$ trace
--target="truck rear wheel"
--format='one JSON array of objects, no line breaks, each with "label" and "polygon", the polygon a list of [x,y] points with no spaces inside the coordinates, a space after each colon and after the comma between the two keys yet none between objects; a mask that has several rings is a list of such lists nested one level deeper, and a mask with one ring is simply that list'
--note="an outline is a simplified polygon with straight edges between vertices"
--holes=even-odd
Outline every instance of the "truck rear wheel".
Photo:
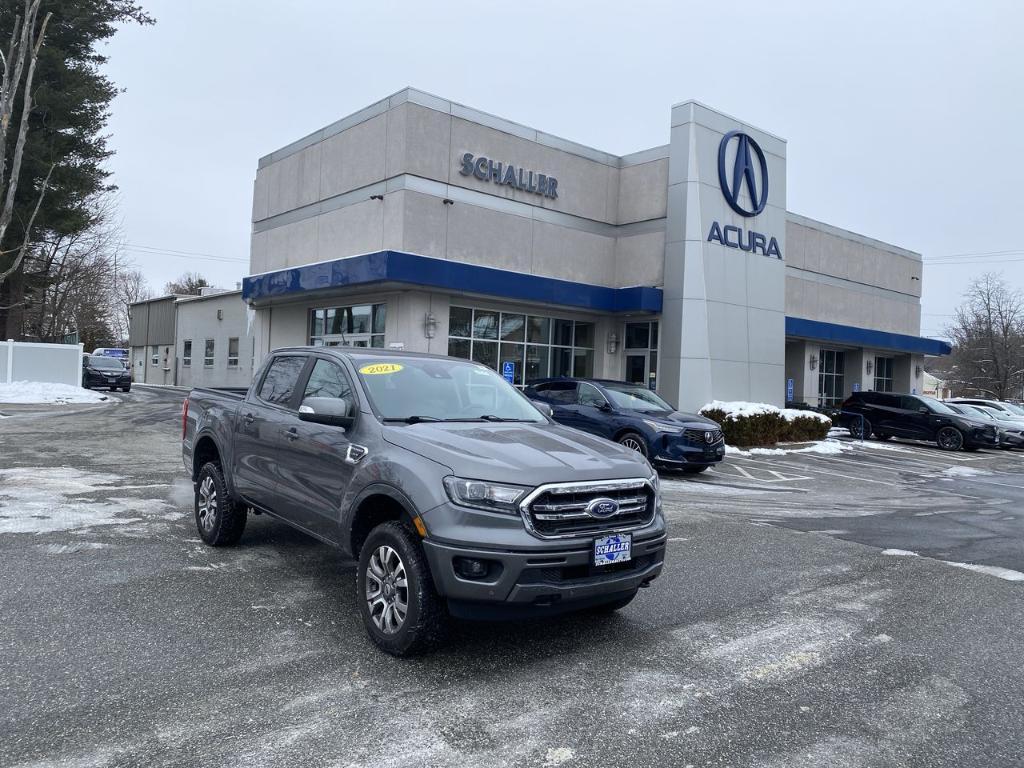
[{"label": "truck rear wheel", "polygon": [[204,542],[212,546],[230,546],[238,542],[245,528],[247,516],[245,507],[237,503],[230,497],[220,465],[214,462],[207,462],[201,469],[195,487],[195,518],[198,532]]},{"label": "truck rear wheel", "polygon": [[388,521],[372,529],[361,549],[357,571],[357,603],[368,634],[373,642],[384,651],[395,656],[412,656],[434,647],[443,638],[447,617],[445,607],[435,589],[422,548],[409,529],[397,521]]}]

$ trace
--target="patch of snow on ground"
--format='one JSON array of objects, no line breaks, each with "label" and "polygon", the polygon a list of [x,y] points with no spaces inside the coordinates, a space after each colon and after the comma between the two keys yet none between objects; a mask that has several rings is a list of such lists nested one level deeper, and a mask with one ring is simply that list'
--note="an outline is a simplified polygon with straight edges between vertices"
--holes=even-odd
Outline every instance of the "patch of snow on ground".
[{"label": "patch of snow on ground", "polygon": [[4,383],[0,384],[0,403],[19,404],[53,403],[57,404],[76,403],[95,403],[108,401],[112,399],[107,395],[71,385],[43,382],[16,381],[9,384]]},{"label": "patch of snow on ground", "polygon": [[783,455],[794,453],[813,453],[827,455],[837,455],[847,449],[844,444],[836,440],[827,439],[799,448],[757,448],[743,449],[733,446],[725,445],[726,455],[745,456],[760,456]]},{"label": "patch of snow on ground", "polygon": [[990,472],[970,467],[958,466],[953,466],[942,471],[942,474],[948,477],[972,477],[992,474]]},{"label": "patch of snow on ground", "polygon": [[886,555],[893,556],[916,557],[920,556],[915,552],[906,550],[890,548],[883,550],[881,554]]},{"label": "patch of snow on ground", "polygon": [[[118,475],[86,472],[73,468],[47,467],[0,469],[0,533],[48,533],[58,531],[69,531],[103,525],[124,525],[141,521],[143,517],[167,513],[168,505],[162,500],[137,498],[122,495],[117,484],[123,479]],[[117,493],[118,499],[76,499],[84,494]]]},{"label": "patch of snow on ground", "polygon": [[572,749],[565,747],[548,749],[542,764],[544,768],[553,768],[564,764],[573,759],[575,754]]},{"label": "patch of snow on ground", "polygon": [[985,565],[944,561],[948,564],[957,567],[985,574],[1009,581],[1013,581],[1017,582],[1024,581],[1024,573],[1002,567]]}]

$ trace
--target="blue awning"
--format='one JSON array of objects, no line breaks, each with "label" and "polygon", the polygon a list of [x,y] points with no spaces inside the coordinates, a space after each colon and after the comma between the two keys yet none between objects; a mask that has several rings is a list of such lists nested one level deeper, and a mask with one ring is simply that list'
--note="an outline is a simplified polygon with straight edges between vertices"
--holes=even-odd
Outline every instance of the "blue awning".
[{"label": "blue awning", "polygon": [[386,250],[367,254],[285,269],[244,278],[242,290],[243,301],[259,302],[281,297],[296,297],[304,293],[335,288],[367,286],[377,283],[401,283],[436,289],[475,293],[515,300],[537,302],[603,312],[660,312],[662,308],[662,290],[654,287],[612,288],[427,257],[398,251]]},{"label": "blue awning", "polygon": [[948,343],[939,340],[811,320],[787,316],[785,324],[787,337],[797,337],[846,345],[937,356],[951,354],[952,348]]}]

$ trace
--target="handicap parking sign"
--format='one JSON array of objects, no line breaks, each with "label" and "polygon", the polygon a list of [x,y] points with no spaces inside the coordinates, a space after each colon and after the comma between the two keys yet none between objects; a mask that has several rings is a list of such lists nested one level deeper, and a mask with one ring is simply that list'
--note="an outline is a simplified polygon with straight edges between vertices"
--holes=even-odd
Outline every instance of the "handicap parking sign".
[{"label": "handicap parking sign", "polygon": [[514,381],[515,364],[511,361],[505,361],[502,365],[502,376],[508,383],[512,384]]}]

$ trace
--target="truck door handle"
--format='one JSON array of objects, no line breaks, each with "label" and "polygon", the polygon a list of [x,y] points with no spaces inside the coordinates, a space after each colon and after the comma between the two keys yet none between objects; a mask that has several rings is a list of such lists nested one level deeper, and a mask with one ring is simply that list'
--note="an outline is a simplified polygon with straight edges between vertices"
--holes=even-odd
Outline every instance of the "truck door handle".
[{"label": "truck door handle", "polygon": [[243,420],[246,425],[250,425],[254,422],[255,418],[252,413],[247,413],[243,416]]},{"label": "truck door handle", "polygon": [[299,437],[298,430],[294,427],[284,431],[284,435],[288,440],[293,441]]}]

